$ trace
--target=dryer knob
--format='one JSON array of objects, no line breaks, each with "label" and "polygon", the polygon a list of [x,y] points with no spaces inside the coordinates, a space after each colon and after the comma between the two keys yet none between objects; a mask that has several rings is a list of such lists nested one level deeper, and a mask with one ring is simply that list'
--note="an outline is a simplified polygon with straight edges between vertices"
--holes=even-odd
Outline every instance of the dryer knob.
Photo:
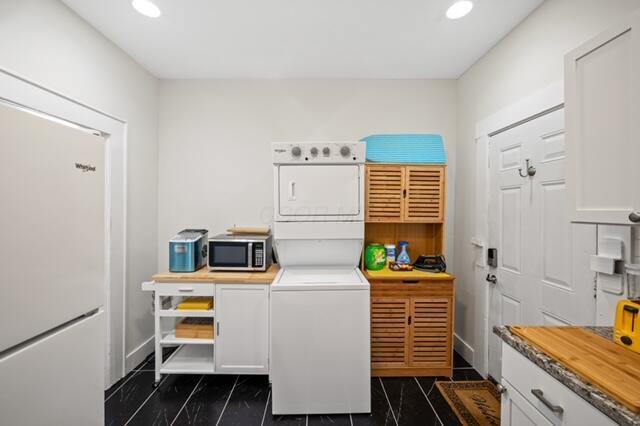
[{"label": "dryer knob", "polygon": [[341,155],[345,157],[349,156],[351,152],[350,148],[347,146],[342,146],[340,150]]},{"label": "dryer knob", "polygon": [[314,155],[314,157],[318,155],[318,149],[316,147],[312,147],[314,148],[311,148],[310,152],[313,157]]},{"label": "dryer knob", "polygon": [[296,146],[291,149],[292,156],[293,155],[295,157],[299,157],[301,154],[301,148],[297,146]]},{"label": "dryer knob", "polygon": [[330,151],[329,147],[324,147],[322,153],[323,151],[323,155],[328,156],[329,156],[330,152]]}]

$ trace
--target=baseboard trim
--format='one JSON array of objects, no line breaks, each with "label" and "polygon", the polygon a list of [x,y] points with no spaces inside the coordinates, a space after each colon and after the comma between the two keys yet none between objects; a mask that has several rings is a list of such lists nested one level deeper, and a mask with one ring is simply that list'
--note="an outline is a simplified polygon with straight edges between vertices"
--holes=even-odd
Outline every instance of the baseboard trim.
[{"label": "baseboard trim", "polygon": [[466,342],[456,334],[454,332],[454,348],[470,365],[474,365],[474,349]]},{"label": "baseboard trim", "polygon": [[125,364],[125,374],[129,373],[132,370],[136,367],[148,357],[154,350],[154,343],[155,336],[151,336],[141,344],[126,355]]}]

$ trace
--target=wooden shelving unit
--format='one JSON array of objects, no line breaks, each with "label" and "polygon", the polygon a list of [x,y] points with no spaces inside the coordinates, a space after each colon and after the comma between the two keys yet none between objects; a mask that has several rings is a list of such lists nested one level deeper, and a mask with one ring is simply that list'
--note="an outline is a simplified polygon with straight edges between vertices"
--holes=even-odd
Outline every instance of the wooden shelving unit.
[{"label": "wooden shelving unit", "polygon": [[[389,272],[383,273],[366,271],[363,258],[362,268],[372,287],[371,294],[372,329],[371,333],[372,363],[372,376],[453,376],[453,332],[455,297],[454,277],[449,274],[432,274],[421,272]],[[419,255],[441,255],[445,251],[446,165],[408,165],[366,164],[366,207],[365,246],[372,243],[395,243],[407,240],[412,260]]]}]

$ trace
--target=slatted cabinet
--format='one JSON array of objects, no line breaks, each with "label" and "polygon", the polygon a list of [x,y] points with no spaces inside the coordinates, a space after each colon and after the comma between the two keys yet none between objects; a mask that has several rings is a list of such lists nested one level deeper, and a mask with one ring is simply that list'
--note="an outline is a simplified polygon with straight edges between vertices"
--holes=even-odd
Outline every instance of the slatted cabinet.
[{"label": "slatted cabinet", "polygon": [[366,168],[366,175],[367,211],[366,213],[367,221],[386,222],[397,222],[403,219],[404,204],[405,170],[404,166],[374,166],[368,165]]},{"label": "slatted cabinet", "polygon": [[404,171],[405,179],[404,190],[405,190],[403,220],[407,222],[419,222],[423,223],[443,221],[444,187],[444,168],[441,166],[406,166]]},{"label": "slatted cabinet", "polygon": [[367,207],[366,218],[367,222],[388,222],[397,223],[404,222],[437,223],[444,221],[444,196],[445,166],[372,165],[368,164],[366,176]]},{"label": "slatted cabinet", "polygon": [[405,298],[394,298],[385,297],[381,298],[373,298],[371,306],[371,358],[373,367],[403,367],[409,364],[409,347],[410,337],[408,323],[411,313],[411,302]]},{"label": "slatted cabinet", "polygon": [[[371,346],[372,376],[451,376],[453,371],[453,359],[454,277],[446,274],[437,275],[430,279],[408,279],[405,273],[383,278],[369,274],[363,266],[363,270],[371,285]],[[444,237],[446,202],[446,165],[366,164],[366,211],[365,244],[409,242],[409,254],[414,259],[419,255],[439,255],[444,253],[445,247]]]},{"label": "slatted cabinet", "polygon": [[436,298],[423,297],[411,299],[411,327],[410,331],[411,347],[410,365],[427,367],[434,366],[449,366],[451,362],[450,356],[451,334],[451,300],[447,298]]},{"label": "slatted cabinet", "polygon": [[371,346],[372,376],[397,376],[428,375],[451,376],[453,364],[452,351],[453,325],[453,306],[454,294],[453,277],[436,281],[421,281],[417,283],[409,283],[395,282],[391,283],[377,282],[372,283],[371,319]]}]

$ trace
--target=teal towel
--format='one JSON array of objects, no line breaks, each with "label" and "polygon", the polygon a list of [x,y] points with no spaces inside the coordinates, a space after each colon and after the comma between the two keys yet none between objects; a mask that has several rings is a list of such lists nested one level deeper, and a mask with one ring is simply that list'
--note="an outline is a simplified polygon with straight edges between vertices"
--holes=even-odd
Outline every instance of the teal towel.
[{"label": "teal towel", "polygon": [[384,134],[382,135],[373,135],[363,138],[362,141],[366,143],[366,160],[371,162],[392,163],[414,163],[437,164],[446,164],[447,160],[443,139],[441,135],[431,134]]}]

